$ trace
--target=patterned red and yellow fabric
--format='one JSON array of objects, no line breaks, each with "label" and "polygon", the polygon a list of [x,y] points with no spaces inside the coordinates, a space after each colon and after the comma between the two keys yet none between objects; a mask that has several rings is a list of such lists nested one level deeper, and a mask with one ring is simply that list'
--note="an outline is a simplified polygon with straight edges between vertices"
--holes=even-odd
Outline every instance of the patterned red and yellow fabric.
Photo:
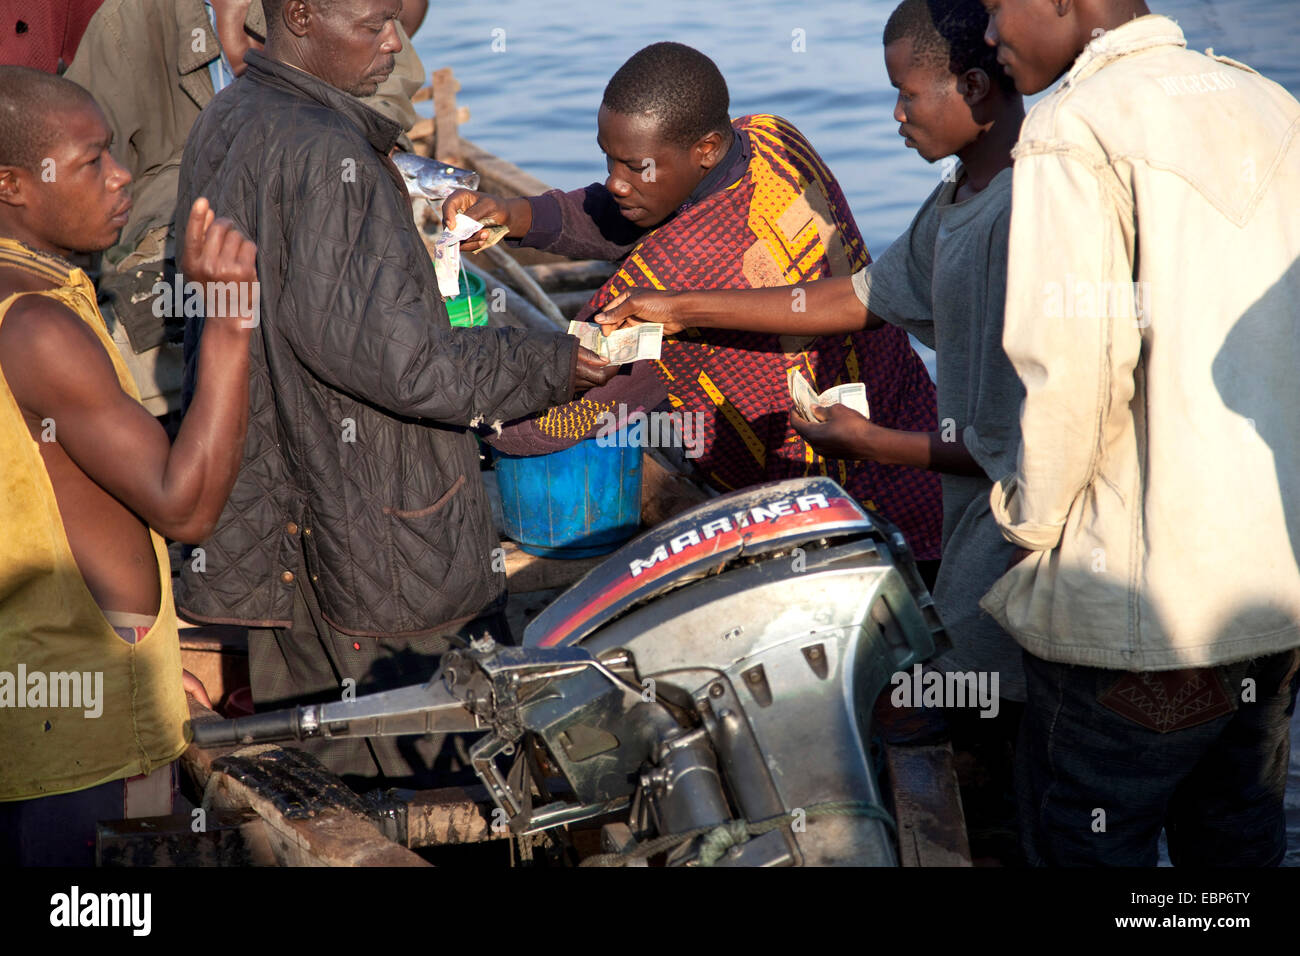
[{"label": "patterned red and yellow fabric", "polygon": [[[696,466],[716,488],[731,490],[766,481],[810,475],[829,475],[864,504],[897,524],[920,560],[939,556],[942,520],[939,478],[933,473],[869,462],[828,461],[817,455],[791,428],[786,370],[798,366],[818,392],[844,382],[864,381],[873,420],[887,427],[916,431],[936,429],[935,391],[924,366],[903,331],[890,327],[840,336],[816,338],[695,329],[665,340],[660,362],[649,364],[674,410],[704,413]],[[749,137],[751,159],[742,175],[645,236],[578,317],[586,319],[629,288],[688,289],[769,287],[853,273],[871,260],[839,185],[807,140],[789,122],[772,115],[753,115],[732,122],[738,135]],[[613,393],[603,389],[532,420],[540,438],[574,441],[595,433],[600,414],[618,407],[617,386]],[[645,393],[646,372],[638,367],[633,375]]]}]

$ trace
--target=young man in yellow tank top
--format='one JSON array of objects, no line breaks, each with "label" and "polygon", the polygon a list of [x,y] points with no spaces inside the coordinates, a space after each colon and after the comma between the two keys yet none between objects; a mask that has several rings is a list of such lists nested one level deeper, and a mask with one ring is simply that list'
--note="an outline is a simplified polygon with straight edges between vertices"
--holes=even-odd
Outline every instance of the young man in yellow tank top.
[{"label": "young man in yellow tank top", "polygon": [[[91,282],[66,257],[110,247],[128,219],[130,175],[109,155],[111,134],[101,111],[86,90],[68,81],[24,68],[0,66],[0,449],[0,734],[0,864],[90,863],[96,820],[170,812],[170,764],[185,747],[186,689],[203,697],[201,685],[182,672],[164,536],[197,543],[211,531],[233,483],[242,453],[247,419],[248,342],[255,314],[207,317],[195,400],[174,444],[146,409],[107,334]],[[184,253],[185,278],[201,282],[255,283],[255,247],[199,199],[190,213]]]}]

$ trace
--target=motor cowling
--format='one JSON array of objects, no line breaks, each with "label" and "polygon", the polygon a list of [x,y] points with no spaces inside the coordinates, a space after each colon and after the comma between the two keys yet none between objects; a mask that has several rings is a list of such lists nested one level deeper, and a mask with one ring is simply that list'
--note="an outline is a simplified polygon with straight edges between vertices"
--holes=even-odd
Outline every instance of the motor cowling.
[{"label": "motor cowling", "polygon": [[[715,499],[657,527],[624,546],[544,611],[525,631],[525,647],[580,647],[598,660],[611,662],[675,719],[659,735],[636,780],[631,829],[640,836],[682,833],[730,821],[737,836],[752,832],[716,862],[735,865],[894,865],[897,859],[870,753],[870,713],[891,675],[942,650],[947,642],[906,543],[894,527],[864,510],[830,479],[813,478],[771,483]],[[671,862],[696,862],[701,840],[679,848]],[[582,782],[583,761],[570,761],[565,774]]]}]

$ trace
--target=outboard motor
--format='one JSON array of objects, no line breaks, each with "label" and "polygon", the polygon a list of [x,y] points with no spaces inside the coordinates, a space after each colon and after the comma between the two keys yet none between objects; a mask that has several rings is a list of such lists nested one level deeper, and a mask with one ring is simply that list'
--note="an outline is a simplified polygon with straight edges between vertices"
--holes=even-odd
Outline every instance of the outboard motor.
[{"label": "outboard motor", "polygon": [[622,548],[549,606],[525,631],[527,647],[582,647],[598,660],[629,671],[647,699],[654,698],[689,720],[660,743],[653,763],[640,773],[633,832],[679,833],[733,819],[760,821],[790,815],[790,824],[741,844],[723,861],[743,865],[896,864],[894,841],[878,815],[845,815],[845,808],[880,806],[880,794],[870,754],[869,721],[874,703],[892,675],[946,647],[937,615],[901,533],[866,511],[829,478],[810,478],[767,484],[715,499],[656,527]]},{"label": "outboard motor", "polygon": [[666,852],[668,865],[897,865],[895,844],[870,754],[870,717],[877,698],[894,674],[947,648],[947,642],[903,536],[827,478],[806,478],[766,484],[711,500],[664,523],[626,544],[551,604],[527,629],[521,649],[485,643],[446,655],[441,674],[423,686],[194,727],[200,742],[488,730],[470,751],[472,763],[516,834],[532,833],[578,820],[625,813],[626,823],[605,826],[610,852],[589,862],[623,865]]}]

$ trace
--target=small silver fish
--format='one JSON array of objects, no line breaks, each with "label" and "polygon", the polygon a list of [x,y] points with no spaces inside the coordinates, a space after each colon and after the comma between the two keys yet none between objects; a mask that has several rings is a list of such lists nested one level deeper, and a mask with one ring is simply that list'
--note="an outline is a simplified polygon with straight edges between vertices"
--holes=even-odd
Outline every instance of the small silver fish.
[{"label": "small silver fish", "polygon": [[402,175],[411,197],[438,200],[444,199],[456,189],[477,190],[480,180],[478,173],[407,152],[399,151],[393,155],[392,160]]}]

